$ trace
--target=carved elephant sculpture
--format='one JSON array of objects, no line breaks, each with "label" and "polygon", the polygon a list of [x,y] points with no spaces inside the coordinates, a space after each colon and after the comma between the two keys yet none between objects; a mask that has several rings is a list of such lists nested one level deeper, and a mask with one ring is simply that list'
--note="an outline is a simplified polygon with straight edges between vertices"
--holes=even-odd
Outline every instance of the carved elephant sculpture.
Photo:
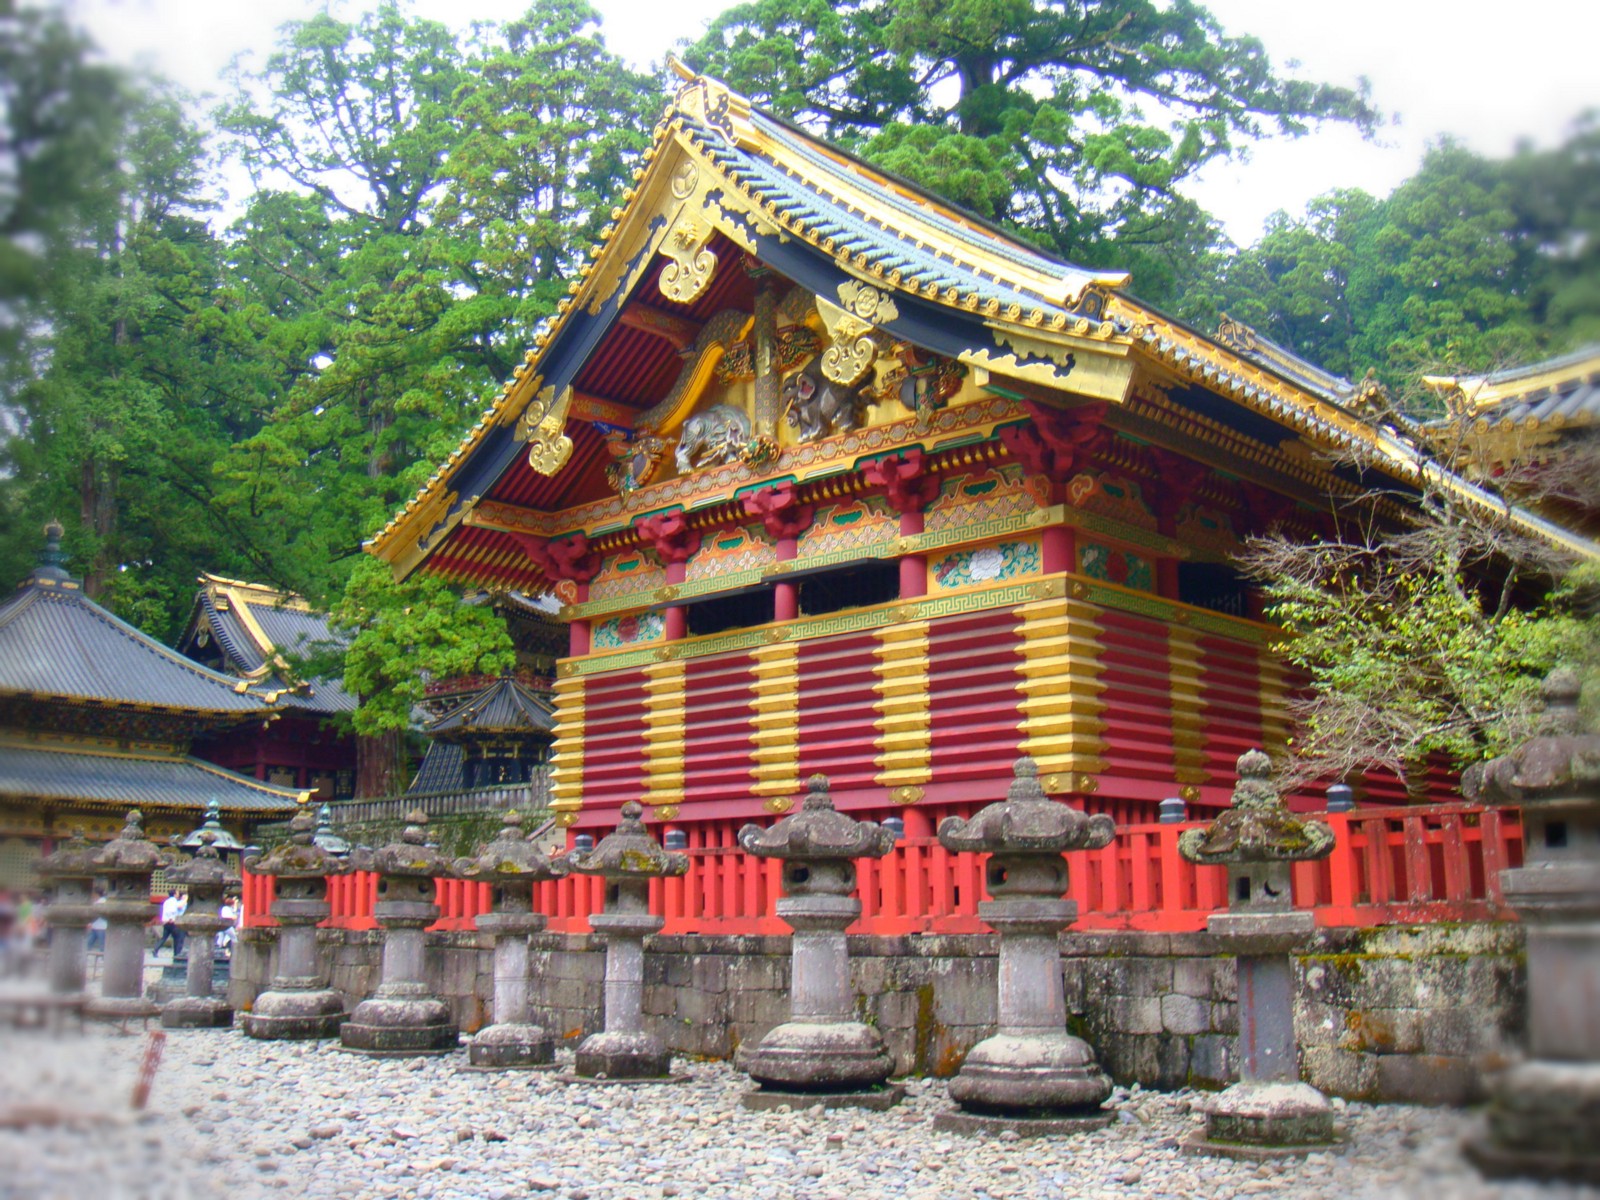
[{"label": "carved elephant sculpture", "polygon": [[690,417],[683,425],[675,455],[676,466],[680,474],[733,461],[751,438],[750,420],[743,411],[729,404],[718,404]]},{"label": "carved elephant sculpture", "polygon": [[795,429],[799,440],[808,442],[829,434],[849,431],[858,427],[860,422],[860,389],[844,388],[823,376],[820,356],[784,382],[782,394],[788,423]]}]

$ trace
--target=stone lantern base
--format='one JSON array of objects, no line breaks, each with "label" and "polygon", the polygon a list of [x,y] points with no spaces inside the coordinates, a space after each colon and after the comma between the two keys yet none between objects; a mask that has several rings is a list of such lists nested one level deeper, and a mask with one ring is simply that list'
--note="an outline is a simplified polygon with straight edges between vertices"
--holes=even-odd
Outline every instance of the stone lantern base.
[{"label": "stone lantern base", "polygon": [[473,1036],[468,1043],[469,1062],[472,1067],[487,1070],[541,1070],[554,1068],[555,1063],[554,1040],[548,1031],[537,1025],[522,1023],[505,1023],[486,1027]]},{"label": "stone lantern base", "polygon": [[192,1028],[196,1029],[227,1028],[233,1026],[234,1010],[224,1001],[215,997],[182,996],[167,1002],[161,1009],[161,1022],[164,1028]]},{"label": "stone lantern base", "polygon": [[1240,1082],[1229,1087],[1212,1101],[1207,1112],[1205,1128],[1184,1142],[1186,1152],[1249,1160],[1296,1156],[1336,1149],[1340,1144],[1334,1130],[1332,1107],[1320,1091],[1302,1082]]},{"label": "stone lantern base", "polygon": [[[964,1112],[938,1116],[935,1127],[956,1132],[996,1131],[1010,1127],[1023,1134],[1019,1119],[1034,1133],[1079,1131],[1104,1127],[1114,1116],[1098,1109],[1111,1092],[1111,1082],[1096,1063],[1092,1049],[1082,1040],[1063,1030],[1033,1033],[1001,1033],[979,1042],[969,1053],[958,1075],[949,1083],[949,1093]],[[1057,1128],[1045,1128],[1040,1122],[1054,1124]]]},{"label": "stone lantern base", "polygon": [[601,1078],[611,1081],[660,1081],[670,1078],[671,1052],[658,1038],[643,1032],[606,1031],[593,1034],[582,1042],[575,1052],[574,1075],[589,1080]]},{"label": "stone lantern base", "polygon": [[238,1025],[247,1036],[262,1040],[310,1040],[337,1037],[346,1015],[342,998],[332,988],[299,992],[266,992],[258,996],[252,1012],[238,1014]]},{"label": "stone lantern base", "polygon": [[433,997],[393,998],[374,996],[359,1004],[338,1032],[344,1049],[376,1057],[400,1057],[445,1054],[455,1050],[459,1043],[459,1031],[445,1002]]},{"label": "stone lantern base", "polygon": [[1600,1129],[1600,1064],[1564,1063],[1535,1060],[1516,1065],[1500,1075],[1491,1086],[1487,1138],[1464,1146],[1465,1152],[1484,1175],[1496,1178],[1517,1177],[1583,1182],[1600,1185],[1600,1149],[1595,1132]]},{"label": "stone lantern base", "polygon": [[101,997],[91,998],[84,1006],[84,1013],[87,1018],[108,1021],[147,1020],[158,1015],[161,1010],[158,1005],[142,996],[132,997]]},{"label": "stone lantern base", "polygon": [[904,1089],[884,1084],[894,1066],[878,1031],[860,1022],[815,1022],[791,1021],[771,1029],[755,1049],[740,1055],[737,1063],[760,1087],[743,1095],[742,1106],[755,1111],[769,1110],[783,1104],[821,1104],[826,1108],[855,1107],[880,1111],[893,1106],[904,1097]]}]

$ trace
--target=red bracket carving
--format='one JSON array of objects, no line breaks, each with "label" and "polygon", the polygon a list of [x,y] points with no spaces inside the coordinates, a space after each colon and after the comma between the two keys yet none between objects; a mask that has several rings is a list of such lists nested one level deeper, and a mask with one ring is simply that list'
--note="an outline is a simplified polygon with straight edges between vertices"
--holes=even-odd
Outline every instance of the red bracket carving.
[{"label": "red bracket carving", "polygon": [[1203,464],[1171,451],[1157,448],[1150,451],[1157,473],[1155,481],[1144,489],[1145,498],[1150,501],[1158,517],[1165,521],[1175,521],[1179,510],[1190,501],[1210,476],[1210,469]]},{"label": "red bracket carving", "polygon": [[922,512],[939,493],[939,481],[937,476],[928,474],[925,457],[920,448],[912,447],[895,456],[876,459],[863,465],[863,476],[869,484],[882,488],[891,508],[903,515]]},{"label": "red bracket carving", "polygon": [[1030,474],[1044,474],[1056,482],[1063,482],[1087,465],[1092,456],[1109,441],[1111,434],[1101,423],[1109,405],[1103,403],[1090,405],[1067,411],[1058,410],[1036,402],[1024,401],[1024,407],[1032,419],[1030,424],[1007,427],[1000,430],[1001,441]]},{"label": "red bracket carving", "polygon": [[651,548],[664,565],[684,563],[698,551],[702,542],[701,534],[689,529],[686,514],[681,510],[641,518],[634,523],[633,527],[641,543]]},{"label": "red bracket carving", "polygon": [[585,534],[579,532],[560,539],[547,539],[528,534],[507,531],[507,535],[515,540],[550,581],[568,580],[577,583],[585,583],[592,579],[601,566],[601,556],[592,550]]},{"label": "red bracket carving", "polygon": [[799,502],[795,484],[791,481],[785,481],[768,488],[746,494],[740,499],[745,513],[760,518],[766,535],[775,542],[796,538],[811,526],[815,513],[814,505]]}]

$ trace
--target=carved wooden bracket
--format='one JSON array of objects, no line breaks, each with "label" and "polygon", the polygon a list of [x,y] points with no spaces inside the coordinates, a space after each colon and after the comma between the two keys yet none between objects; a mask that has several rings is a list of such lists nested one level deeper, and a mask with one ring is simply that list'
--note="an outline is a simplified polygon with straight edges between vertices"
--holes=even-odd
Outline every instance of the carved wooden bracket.
[{"label": "carved wooden bracket", "polygon": [[1159,518],[1173,522],[1183,506],[1189,503],[1202,485],[1210,478],[1211,470],[1203,464],[1168,450],[1155,448],[1150,453],[1157,472],[1157,479],[1143,491]]},{"label": "carved wooden bracket", "polygon": [[526,534],[507,531],[506,535],[514,539],[548,578],[553,581],[567,580],[577,583],[585,583],[592,579],[599,570],[602,560],[598,552],[592,550],[585,534],[579,532],[560,539],[548,539]]},{"label": "carved wooden bracket", "polygon": [[850,387],[862,379],[873,365],[877,354],[875,326],[896,320],[899,314],[893,299],[873,287],[851,280],[838,286],[838,294],[843,307],[820,296],[816,297],[817,312],[827,330],[832,343],[822,356],[822,374],[842,387]]},{"label": "carved wooden bracket", "polygon": [[922,512],[939,493],[939,481],[936,475],[927,474],[925,456],[920,448],[912,447],[895,456],[877,459],[863,465],[863,475],[869,484],[882,488],[891,508],[903,515]]},{"label": "carved wooden bracket", "polygon": [[1001,441],[1030,474],[1043,474],[1057,482],[1063,482],[1088,464],[1094,453],[1104,446],[1111,436],[1101,423],[1108,406],[1102,403],[1064,411],[1026,400],[1023,405],[1032,419],[1030,424],[1005,428],[1000,431]]},{"label": "carved wooden bracket", "polygon": [[767,536],[775,542],[797,537],[811,525],[815,515],[814,505],[800,503],[794,483],[789,480],[768,488],[742,496],[742,505],[747,514],[760,517]]},{"label": "carved wooden bracket", "polygon": [[664,565],[685,562],[699,550],[702,540],[701,533],[690,530],[685,512],[679,510],[641,518],[634,523],[633,528],[641,543],[649,547]]}]

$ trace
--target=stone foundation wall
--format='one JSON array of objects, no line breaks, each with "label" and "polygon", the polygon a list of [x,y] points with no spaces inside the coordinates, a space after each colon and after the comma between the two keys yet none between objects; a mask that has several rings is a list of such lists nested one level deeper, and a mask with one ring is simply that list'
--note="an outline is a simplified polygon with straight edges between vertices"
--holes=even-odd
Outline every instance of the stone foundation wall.
[{"label": "stone foundation wall", "polygon": [[[1506,1062],[1523,1021],[1522,931],[1515,923],[1321,931],[1297,961],[1297,1029],[1305,1078],[1328,1093],[1354,1098],[1457,1104],[1480,1096],[1482,1074]],[[1238,1026],[1235,963],[1205,934],[1073,934],[1063,938],[1063,972],[1070,1021],[1118,1082],[1160,1087],[1221,1086],[1234,1077]],[[971,1046],[994,1030],[997,940],[991,936],[851,937],[852,970],[861,1018],[881,1029],[900,1073],[952,1075]],[[680,1053],[724,1059],[786,1017],[789,971],[787,937],[678,936],[648,939],[644,1009],[648,1026]],[[600,1027],[604,947],[592,936],[544,934],[533,938],[533,1004],[558,1035],[574,1040]],[[433,981],[465,1030],[477,1029],[491,1017],[492,965],[488,939],[474,933],[430,934]],[[323,931],[334,986],[356,1002],[376,985],[382,940],[378,932]],[[230,994],[236,1005],[248,1005],[272,973],[272,942],[266,931],[246,930],[236,953]]]}]

